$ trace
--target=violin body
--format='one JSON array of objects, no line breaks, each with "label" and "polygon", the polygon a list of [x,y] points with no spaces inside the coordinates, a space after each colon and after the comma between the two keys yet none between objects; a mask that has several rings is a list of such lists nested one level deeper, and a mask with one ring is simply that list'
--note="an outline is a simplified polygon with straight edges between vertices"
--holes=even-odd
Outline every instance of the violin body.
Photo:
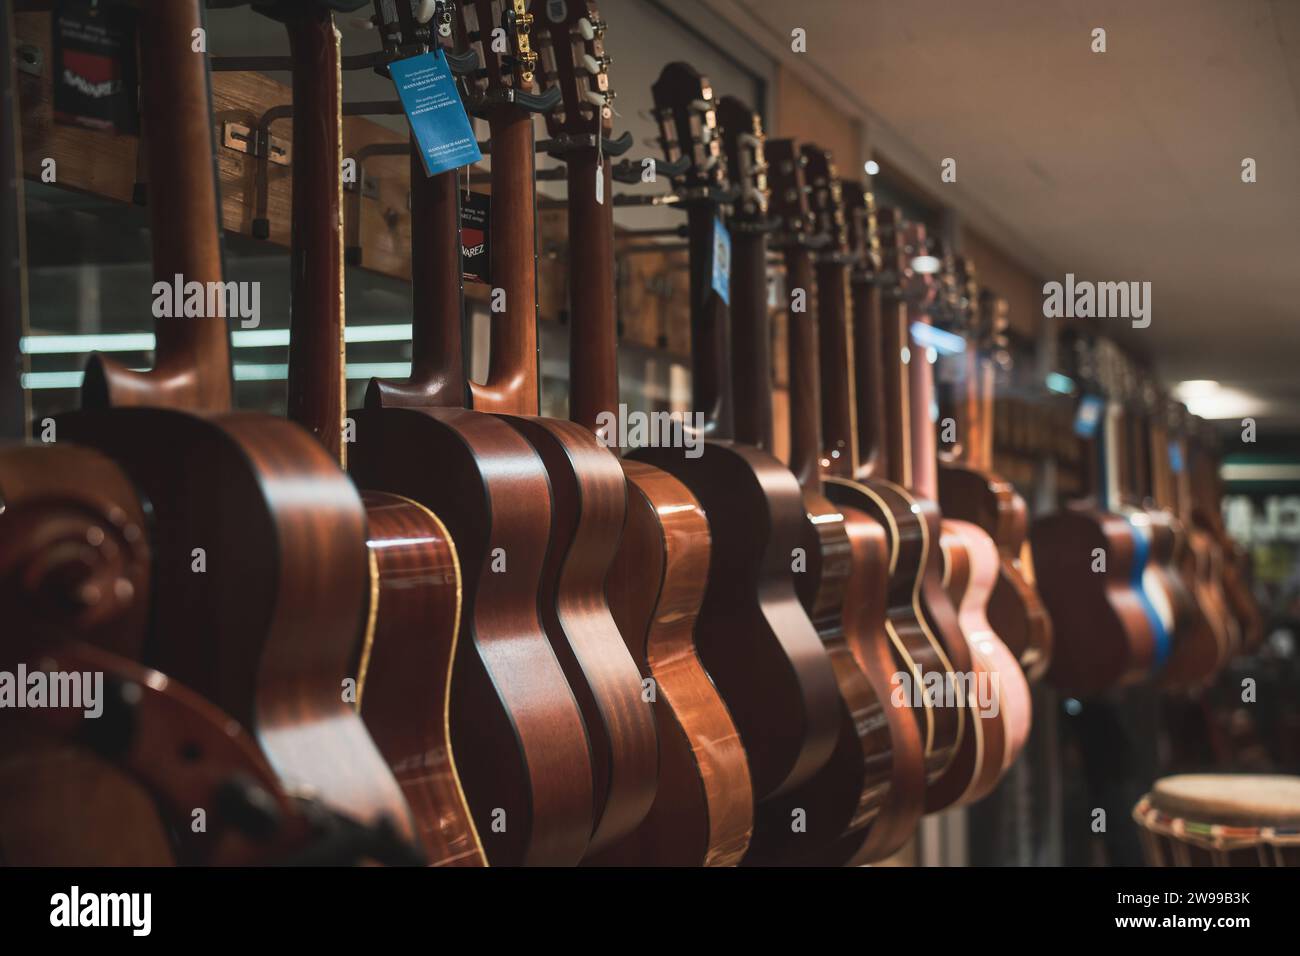
[{"label": "violin body", "polygon": [[1063,510],[1036,520],[1030,532],[1040,593],[1053,621],[1056,639],[1048,680],[1063,693],[1092,694],[1117,684],[1138,680],[1148,673],[1155,656],[1155,638],[1143,597],[1134,581],[1136,536],[1130,523],[1121,516],[1086,506]]},{"label": "violin body", "polygon": [[450,738],[451,679],[459,632],[462,585],[458,555],[446,528],[434,513],[411,499],[384,493],[364,491],[372,572],[370,616],[373,622],[370,641],[360,650],[357,702],[363,721],[403,791],[414,817],[417,837],[432,866],[487,864],[456,769]]},{"label": "violin body", "polygon": [[627,515],[619,548],[608,578],[607,592],[612,613],[645,679],[652,681],[655,691],[654,711],[659,740],[658,787],[648,815],[635,831],[590,861],[599,865],[728,866],[737,864],[748,849],[753,826],[754,803],[748,761],[739,733],[697,650],[695,633],[708,575],[711,546],[710,526],[698,502],[682,483],[665,472],[638,461],[622,461],[628,485]]},{"label": "violin body", "polygon": [[617,457],[600,445],[593,433],[577,423],[556,419],[507,415],[501,417],[528,440],[546,466],[554,507],[539,596],[543,626],[581,710],[587,728],[592,757],[595,825],[588,852],[594,852],[635,829],[648,813],[655,796],[658,756],[654,711],[642,691],[642,676],[614,620],[605,593],[606,579],[618,548],[627,508],[627,482]]},{"label": "violin body", "polygon": [[456,408],[385,407],[383,384],[373,382],[366,408],[354,412],[358,435],[349,455],[353,475],[362,486],[410,498],[440,516],[457,548],[462,582],[462,607],[452,677],[450,731],[456,765],[486,855],[491,865],[573,865],[581,859],[592,833],[594,814],[591,760],[585,723],[541,622],[538,599],[550,536],[551,498],[546,471],[536,452],[520,434],[497,417]]},{"label": "violin body", "polygon": [[698,500],[708,519],[712,538],[712,550],[705,594],[696,628],[698,654],[732,714],[748,756],[756,800],[773,797],[807,780],[829,760],[837,739],[841,703],[831,665],[795,590],[791,561],[801,542],[806,517],[798,481],[780,462],[755,448],[727,441],[707,441],[699,458],[687,460],[679,449],[642,448],[631,455],[680,479]]}]

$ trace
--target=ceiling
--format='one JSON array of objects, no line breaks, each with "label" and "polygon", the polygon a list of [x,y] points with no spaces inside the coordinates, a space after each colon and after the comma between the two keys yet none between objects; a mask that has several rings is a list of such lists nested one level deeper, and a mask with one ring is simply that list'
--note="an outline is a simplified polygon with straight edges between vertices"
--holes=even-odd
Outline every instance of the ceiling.
[{"label": "ceiling", "polygon": [[[834,101],[864,118],[874,149],[953,205],[976,228],[988,227],[1010,253],[1042,278],[1151,281],[1151,326],[1126,332],[1128,343],[1151,357],[1164,382],[1211,378],[1255,401],[1252,413],[1262,422],[1300,424],[1300,14],[1298,0],[978,0],[705,0],[714,9]],[[789,36],[796,26],[807,30],[807,53],[791,53]],[[957,184],[940,183],[940,161],[957,159]],[[1257,161],[1257,183],[1242,183],[1242,159]],[[1106,53],[1091,52],[1093,28],[1106,29]],[[1119,332],[1127,321],[1093,320]]]}]

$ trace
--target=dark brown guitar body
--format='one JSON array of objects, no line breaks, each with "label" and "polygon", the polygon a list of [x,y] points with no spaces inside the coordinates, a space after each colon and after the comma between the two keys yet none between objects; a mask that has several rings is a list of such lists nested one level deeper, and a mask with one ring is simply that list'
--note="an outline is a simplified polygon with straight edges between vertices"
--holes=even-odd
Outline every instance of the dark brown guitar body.
[{"label": "dark brown guitar body", "polygon": [[[1120,683],[1140,680],[1148,672],[1154,657],[1154,636],[1142,604],[1131,583],[1134,547],[1132,526],[1122,516],[1084,506],[1071,508],[1037,519],[1030,532],[1039,590],[1053,620],[1056,638],[1048,680],[1063,693],[1093,694]],[[1104,556],[1105,570],[1093,571],[1099,550]]]},{"label": "dark brown guitar body", "polygon": [[457,767],[488,859],[494,865],[542,864],[572,865],[582,858],[592,831],[591,759],[585,728],[576,702],[543,629],[537,601],[550,533],[551,501],[546,472],[535,451],[519,433],[497,417],[455,408],[403,408],[398,387],[374,382],[365,409],[355,412],[357,441],[350,448],[351,471],[362,486],[412,498],[441,517],[457,547],[462,581],[462,612],[452,684],[451,731]]},{"label": "dark brown guitar body", "polygon": [[357,679],[357,705],[363,720],[398,782],[412,810],[418,838],[432,866],[487,864],[456,769],[450,733],[451,682],[462,610],[459,559],[447,529],[433,512],[413,500],[385,493],[365,492],[372,574],[371,639],[363,648]]},{"label": "dark brown guitar body", "polygon": [[654,714],[642,692],[641,675],[614,620],[605,593],[606,579],[618,548],[627,508],[626,479],[617,457],[599,444],[593,433],[577,423],[564,420],[501,415],[531,443],[547,468],[554,505],[550,538],[539,594],[543,625],[581,709],[591,745],[596,823],[589,850],[595,851],[636,828],[645,817],[655,797],[658,756]]},{"label": "dark brown guitar body", "polygon": [[674,475],[692,491],[707,516],[713,541],[707,587],[695,633],[700,657],[731,712],[748,753],[756,798],[762,799],[792,788],[810,776],[829,759],[838,735],[838,691],[822,645],[795,591],[790,568],[806,519],[798,481],[780,462],[754,448],[729,442],[708,441],[698,459],[688,459],[674,449],[640,449],[632,455]]},{"label": "dark brown guitar body", "polygon": [[737,864],[748,848],[753,825],[753,796],[745,751],[735,724],[697,653],[695,633],[709,568],[710,534],[708,522],[697,501],[679,480],[646,464],[630,460],[622,463],[628,484],[628,510],[621,543],[608,579],[607,592],[614,617],[646,679],[653,681],[659,745],[658,785],[653,805],[643,823],[626,838],[592,859],[592,863],[680,866],[725,866]]}]

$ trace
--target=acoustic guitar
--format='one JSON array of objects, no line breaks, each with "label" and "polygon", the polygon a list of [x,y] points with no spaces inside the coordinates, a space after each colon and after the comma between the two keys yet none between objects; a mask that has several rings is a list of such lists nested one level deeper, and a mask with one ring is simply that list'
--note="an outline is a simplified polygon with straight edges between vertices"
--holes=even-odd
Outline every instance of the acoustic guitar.
[{"label": "acoustic guitar", "polygon": [[[736,864],[748,848],[753,819],[753,797],[746,755],[730,713],[699,659],[694,634],[709,564],[709,524],[697,500],[677,478],[644,462],[621,460],[627,488],[627,510],[605,588],[612,615],[640,671],[653,706],[659,744],[658,783],[649,813],[633,831],[587,859],[601,865],[723,866]],[[548,132],[567,168],[570,298],[570,418],[596,435],[604,446],[618,451],[619,403],[611,151],[626,145],[627,136],[612,141],[614,91],[610,87],[605,23],[592,2],[569,3],[562,17],[537,9],[540,88],[560,88],[562,103],[547,114]]]},{"label": "acoustic guitar", "polygon": [[[1022,751],[1031,729],[1033,704],[1027,679],[1018,661],[991,620],[993,604],[1000,583],[1020,587],[1018,608],[1026,615],[1015,622],[1021,634],[1040,631],[1037,618],[1045,619],[1045,612],[1017,567],[1027,527],[1026,508],[1012,486],[995,474],[958,464],[968,460],[967,446],[974,443],[971,425],[985,415],[991,426],[991,413],[986,413],[977,392],[981,378],[992,399],[992,374],[981,376],[978,349],[976,313],[979,293],[972,263],[945,254],[943,274],[944,298],[933,314],[935,323],[966,337],[961,382],[966,395],[953,419],[942,419],[942,428],[953,427],[958,441],[956,450],[940,456],[939,484],[942,503],[945,476],[952,474],[968,480],[969,497],[955,513],[945,509],[945,533],[960,537],[961,549],[948,548],[947,588],[958,609],[958,618],[978,665],[993,683],[987,700],[998,707],[1000,714],[985,716],[982,705],[980,718],[986,728],[984,769],[961,801],[969,802],[987,794]],[[1018,522],[1013,518],[999,526],[1000,516],[1018,514]],[[999,543],[986,526],[1007,536]]]},{"label": "acoustic guitar", "polygon": [[[804,172],[806,162],[800,142],[789,139],[762,141],[757,115],[736,100],[724,97],[719,110],[729,174],[744,193],[746,185],[740,178],[746,168],[768,171],[775,225],[773,239],[785,262],[790,397],[790,466],[801,487],[806,518],[801,546],[805,560],[796,577],[796,589],[830,658],[842,702],[837,743],[827,764],[803,784],[761,806],[748,863],[842,862],[841,837],[863,830],[875,815],[890,780],[889,727],[883,712],[887,700],[880,698],[846,644],[846,621],[858,620],[867,594],[847,591],[853,568],[853,548],[842,514],[821,494],[821,423],[817,313],[818,290],[814,268],[814,249],[829,239],[815,229]],[[765,297],[737,295],[732,318],[736,336],[749,342],[748,353],[760,357],[753,367],[732,363],[739,403],[770,403],[771,367],[764,347],[771,339]],[[733,261],[732,286],[756,290],[766,287],[765,257],[750,254]],[[766,203],[747,221],[742,208],[730,219],[733,235],[753,227],[766,237]],[[747,434],[738,428],[738,439],[770,448],[771,434]],[[753,140],[757,151],[753,156],[743,146]],[[804,826],[791,826],[794,818],[803,819]]]},{"label": "acoustic guitar", "polygon": [[1155,636],[1143,595],[1133,579],[1139,542],[1129,521],[1105,508],[1101,427],[1105,401],[1099,393],[1096,364],[1088,344],[1080,338],[1064,345],[1075,360],[1072,377],[1079,383],[1081,394],[1074,429],[1090,447],[1085,457],[1091,496],[1034,521],[1030,532],[1040,593],[1053,621],[1055,643],[1047,680],[1063,693],[1085,696],[1145,677],[1155,657]]},{"label": "acoustic guitar", "polygon": [[800,488],[792,473],[765,451],[732,440],[734,423],[730,370],[729,281],[725,273],[726,228],[718,216],[727,180],[712,88],[706,79],[686,63],[667,65],[652,88],[664,157],[672,164],[685,156],[688,170],[673,184],[689,219],[693,405],[703,418],[700,454],[688,458],[686,448],[640,448],[632,456],[656,466],[682,481],[699,501],[710,523],[712,550],[704,597],[695,631],[700,657],[732,714],[748,756],[755,797],[759,802],[794,788],[817,772],[829,759],[836,742],[841,704],[831,663],[796,592],[793,569],[806,521]]},{"label": "acoustic guitar", "polygon": [[[364,408],[353,412],[357,439],[350,449],[349,466],[360,486],[409,498],[440,517],[455,543],[461,574],[461,609],[452,675],[449,725],[456,765],[487,859],[493,865],[575,865],[587,850],[596,818],[591,749],[581,709],[544,627],[539,601],[551,538],[553,507],[547,468],[529,441],[499,417],[472,409],[464,328],[459,195],[456,170],[427,177],[418,155],[412,154],[412,374],[404,381],[374,379],[369,384]],[[521,56],[528,51],[527,23],[514,18],[500,27],[513,45],[509,73],[499,55],[481,61],[489,91],[478,100],[499,110],[492,145],[494,164],[532,175],[532,125],[515,117],[514,101],[531,102],[533,59]],[[487,391],[531,393],[536,403],[536,342],[531,289],[532,261],[494,252],[493,258],[526,270],[521,294],[517,275],[509,274],[512,324],[494,337]],[[531,245],[531,199],[524,210],[493,202],[491,233],[501,246]],[[454,31],[463,52],[470,49],[467,14],[489,45],[498,16],[461,4]],[[526,241],[511,237],[522,227],[530,232]]]},{"label": "acoustic guitar", "polygon": [[157,345],[153,370],[137,373],[102,355],[93,355],[86,371],[81,411],[59,417],[58,436],[95,447],[118,463],[148,503],[153,559],[150,624],[141,661],[185,684],[238,720],[257,742],[287,790],[308,792],[366,825],[386,817],[407,838],[412,832],[408,807],[394,778],[344,694],[354,650],[365,626],[367,579],[364,510],[356,491],[330,455],[304,429],[270,416],[231,412],[231,373],[222,284],[207,57],[192,50],[192,34],[203,25],[197,1],[146,3],[140,23],[143,143],[149,171]]},{"label": "acoustic guitar", "polygon": [[[449,735],[451,674],[456,649],[462,587],[458,556],[445,526],[431,510],[411,499],[378,491],[364,491],[370,576],[367,640],[357,650],[355,704],[411,807],[420,842],[431,865],[484,865],[486,861],[457,772]],[[291,256],[291,309],[287,412],[346,467],[345,412],[342,137],[340,41],[331,15],[309,7],[289,6],[278,12],[289,33],[294,94]],[[404,0],[394,6],[378,4],[379,32],[392,59],[433,49],[446,56],[433,25],[420,22],[414,5]]]},{"label": "acoustic guitar", "polygon": [[[965,708],[966,731],[953,760],[942,776],[927,788],[926,812],[936,812],[977,798],[994,787],[1004,765],[1009,740],[1007,707],[1002,705],[998,676],[985,651],[1001,643],[988,625],[986,609],[996,578],[996,549],[988,535],[975,525],[940,516],[939,546],[942,572],[940,586],[931,592],[925,605],[933,626],[946,636],[944,647],[954,666],[952,688],[945,688],[944,704]],[[930,413],[935,401],[933,365],[938,353],[921,338],[935,311],[949,307],[954,284],[951,257],[945,254],[940,283],[917,263],[931,252],[923,224],[903,221],[890,209],[887,217],[893,229],[900,231],[904,254],[911,264],[911,277],[904,296],[907,341],[905,382],[908,390],[913,492],[938,510],[938,466],[936,428]]]},{"label": "acoustic guitar", "polygon": [[[504,311],[493,316],[489,363],[509,362],[513,376],[484,386],[471,383],[474,408],[496,412],[531,443],[546,467],[555,507],[538,601],[544,627],[579,704],[588,730],[593,763],[595,821],[589,852],[595,852],[639,826],[654,800],[657,772],[657,739],[653,711],[642,690],[642,677],[613,618],[605,593],[605,582],[616,553],[626,514],[626,480],[618,459],[589,429],[574,421],[539,417],[539,358],[537,336],[535,185],[532,110],[516,99],[487,106],[492,148],[492,213],[490,281],[503,297]],[[484,37],[495,23],[523,38],[529,17],[523,3],[475,2],[477,32]],[[512,95],[531,87],[537,74],[535,66],[520,71],[517,64],[536,64],[536,51],[514,58]],[[489,77],[510,75],[510,60],[498,57],[489,41],[479,41]],[[573,109],[565,108],[575,127],[561,128],[552,120],[552,132],[580,135],[578,128],[590,128]],[[610,59],[602,52],[583,67],[600,75]],[[540,95],[562,96],[562,90],[554,85]],[[491,81],[480,92],[491,98]],[[601,113],[601,130],[612,118]],[[540,7],[532,21],[540,22]]]},{"label": "acoustic guitar", "polygon": [[[839,396],[824,403],[825,493],[838,507],[862,513],[885,531],[888,550],[888,589],[883,624],[895,661],[890,697],[895,709],[907,704],[916,720],[923,742],[925,783],[937,781],[956,755],[967,724],[964,708],[945,704],[942,689],[953,681],[953,664],[926,611],[926,596],[943,590],[938,521],[934,507],[915,498],[906,487],[912,468],[909,425],[910,393],[900,362],[907,339],[901,286],[911,272],[897,231],[890,230],[886,246],[870,194],[859,188],[846,194],[848,234],[856,265],[851,277],[852,311],[847,321],[829,298],[822,310],[822,380],[826,396]],[[956,631],[955,611],[942,621],[951,630]],[[913,806],[907,801],[894,809],[899,814]],[[825,275],[820,285],[830,289],[832,276]],[[919,819],[924,795],[914,805]]]},{"label": "acoustic guitar", "polygon": [[962,382],[952,409],[957,431],[957,452],[941,462],[939,473],[940,503],[946,515],[978,525],[995,541],[999,557],[996,583],[987,610],[990,625],[1016,657],[1030,682],[1040,679],[1051,662],[1052,623],[1032,581],[1032,557],[1028,542],[1029,518],[1026,503],[1013,484],[993,470],[995,387],[996,372],[1010,361],[1004,338],[1008,321],[1006,300],[977,286],[972,262],[960,256],[955,262],[963,296],[958,316],[959,331],[967,335]]}]

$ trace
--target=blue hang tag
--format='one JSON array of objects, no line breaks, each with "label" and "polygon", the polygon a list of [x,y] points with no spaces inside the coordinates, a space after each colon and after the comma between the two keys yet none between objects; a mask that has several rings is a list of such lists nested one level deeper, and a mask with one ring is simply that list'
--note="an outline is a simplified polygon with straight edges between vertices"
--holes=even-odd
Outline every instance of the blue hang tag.
[{"label": "blue hang tag", "polygon": [[1104,401],[1100,396],[1090,395],[1084,395],[1080,401],[1077,411],[1074,424],[1074,431],[1080,438],[1089,439],[1094,438],[1098,430],[1105,405]]},{"label": "blue hang tag", "polygon": [[443,52],[439,49],[389,64],[389,71],[417,142],[427,175],[431,176],[480,161],[482,156]]},{"label": "blue hang tag", "polygon": [[719,217],[714,217],[713,253],[712,260],[712,285],[726,305],[730,304],[731,241],[728,230]]},{"label": "blue hang tag", "polygon": [[1175,474],[1181,474],[1184,469],[1183,455],[1181,445],[1175,441],[1170,441],[1168,448],[1169,458],[1171,469]]}]

